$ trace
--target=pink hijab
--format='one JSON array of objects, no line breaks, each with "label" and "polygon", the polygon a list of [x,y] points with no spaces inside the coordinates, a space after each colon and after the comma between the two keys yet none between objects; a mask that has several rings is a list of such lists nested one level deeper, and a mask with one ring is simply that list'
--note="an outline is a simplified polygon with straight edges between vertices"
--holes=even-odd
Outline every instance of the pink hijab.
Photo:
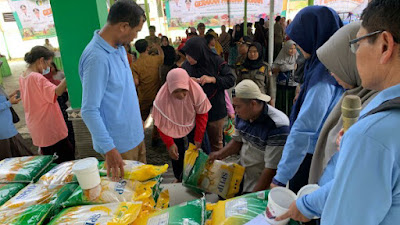
[{"label": "pink hijab", "polygon": [[[162,86],[155,99],[153,106],[153,111],[152,115],[154,120],[155,126],[168,136],[175,138],[181,138],[189,134],[195,126],[195,120],[196,114],[205,114],[211,109],[211,105],[206,95],[200,85],[191,79],[185,69],[178,68],[170,71],[167,76],[166,83]],[[172,96],[173,91],[178,89],[184,89],[189,91],[186,97],[182,100],[177,99]]]}]

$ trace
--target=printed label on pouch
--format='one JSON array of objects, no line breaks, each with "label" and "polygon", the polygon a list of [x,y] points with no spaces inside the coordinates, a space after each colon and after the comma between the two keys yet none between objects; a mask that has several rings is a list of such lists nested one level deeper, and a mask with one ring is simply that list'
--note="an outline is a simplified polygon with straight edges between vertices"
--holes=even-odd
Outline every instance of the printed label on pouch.
[{"label": "printed label on pouch", "polygon": [[89,217],[89,218],[85,223],[85,225],[96,225],[96,223],[99,219],[101,216],[101,215],[102,214],[99,213],[95,214]]},{"label": "printed label on pouch", "polygon": [[168,212],[151,218],[148,220],[147,225],[168,225],[169,219],[169,214]]},{"label": "printed label on pouch", "polygon": [[115,191],[119,194],[122,195],[124,193],[125,187],[127,183],[127,181],[123,180],[121,181],[117,183],[116,183],[115,187]]},{"label": "printed label on pouch", "polygon": [[247,201],[246,199],[235,199],[237,200],[233,200],[226,202],[225,209],[225,217],[228,218],[238,215],[247,214],[248,210],[248,206]]}]

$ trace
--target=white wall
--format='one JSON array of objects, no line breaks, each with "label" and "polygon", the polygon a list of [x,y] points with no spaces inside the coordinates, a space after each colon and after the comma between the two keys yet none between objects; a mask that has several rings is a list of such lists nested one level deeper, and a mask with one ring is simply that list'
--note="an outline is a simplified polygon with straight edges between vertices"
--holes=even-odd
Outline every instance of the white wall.
[{"label": "white wall", "polygon": [[[12,11],[7,0],[0,0],[0,24],[3,29],[6,41],[0,32],[0,53],[4,55],[8,56],[6,49],[6,42],[12,58],[23,58],[26,52],[29,52],[31,48],[37,45],[44,45],[44,39],[40,39],[25,41],[23,41],[18,28],[16,22],[4,22],[2,14],[4,12],[12,12]],[[54,47],[58,48],[58,41],[56,37],[52,37],[54,38],[49,38],[50,42]]]}]

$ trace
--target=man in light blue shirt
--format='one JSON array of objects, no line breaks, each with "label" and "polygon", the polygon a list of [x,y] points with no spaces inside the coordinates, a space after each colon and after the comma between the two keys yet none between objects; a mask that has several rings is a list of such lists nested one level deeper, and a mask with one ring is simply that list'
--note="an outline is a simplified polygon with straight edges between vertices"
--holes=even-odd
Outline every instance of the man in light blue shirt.
[{"label": "man in light blue shirt", "polygon": [[123,158],[134,160],[130,155],[140,155],[139,148],[135,148],[142,143],[144,135],[138,100],[136,91],[126,52],[123,44],[132,42],[142,28],[145,18],[144,11],[134,1],[126,0],[119,0],[111,8],[107,20],[107,24],[99,31],[95,31],[94,36],[90,43],[86,47],[81,57],[79,67],[79,73],[81,78],[83,90],[81,114],[84,121],[92,135],[94,149],[101,154],[105,155],[108,174],[112,174],[114,181],[123,175]]},{"label": "man in light blue shirt", "polygon": [[357,35],[358,38],[350,42],[352,50],[356,53],[358,70],[361,78],[363,87],[373,90],[381,91],[368,105],[361,113],[359,121],[349,129],[343,137],[335,172],[334,179],[313,193],[299,199],[291,205],[289,212],[276,219],[284,219],[290,217],[297,220],[305,222],[316,215],[321,217],[321,225],[347,224],[375,225],[398,224],[400,220],[400,134],[397,129],[400,122],[400,110],[394,108],[372,114],[370,112],[390,100],[400,98],[400,48],[399,44],[400,32],[400,16],[398,12],[400,5],[399,0],[373,0],[362,14],[362,25]]}]

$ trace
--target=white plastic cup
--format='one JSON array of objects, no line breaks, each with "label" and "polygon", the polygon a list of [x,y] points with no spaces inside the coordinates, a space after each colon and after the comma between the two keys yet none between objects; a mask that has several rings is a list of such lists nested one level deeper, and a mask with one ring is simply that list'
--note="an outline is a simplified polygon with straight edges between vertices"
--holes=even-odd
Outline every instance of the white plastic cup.
[{"label": "white plastic cup", "polygon": [[320,187],[316,184],[308,184],[310,185],[306,185],[301,188],[297,194],[297,198],[301,198],[303,196],[310,194],[315,191],[319,189]]},{"label": "white plastic cup", "polygon": [[284,225],[288,223],[290,219],[289,218],[285,220],[280,221],[276,221],[275,218],[284,214],[288,211],[291,204],[295,201],[297,197],[295,193],[290,190],[286,188],[281,187],[277,187],[272,189],[269,193],[268,197],[268,201],[266,213],[266,221],[272,225]]},{"label": "white plastic cup", "polygon": [[93,157],[89,157],[91,158],[87,158],[79,160],[73,165],[72,170],[72,171],[76,176],[79,184],[82,189],[85,190],[94,188],[100,184],[100,176],[98,168],[98,160]]},{"label": "white plastic cup", "polygon": [[[310,194],[315,191],[319,189],[320,187],[319,185],[315,184],[308,184],[310,185],[303,186],[299,191],[297,194],[297,197],[298,199],[302,197],[303,196]],[[312,219],[317,219],[320,217],[315,217]]]}]

